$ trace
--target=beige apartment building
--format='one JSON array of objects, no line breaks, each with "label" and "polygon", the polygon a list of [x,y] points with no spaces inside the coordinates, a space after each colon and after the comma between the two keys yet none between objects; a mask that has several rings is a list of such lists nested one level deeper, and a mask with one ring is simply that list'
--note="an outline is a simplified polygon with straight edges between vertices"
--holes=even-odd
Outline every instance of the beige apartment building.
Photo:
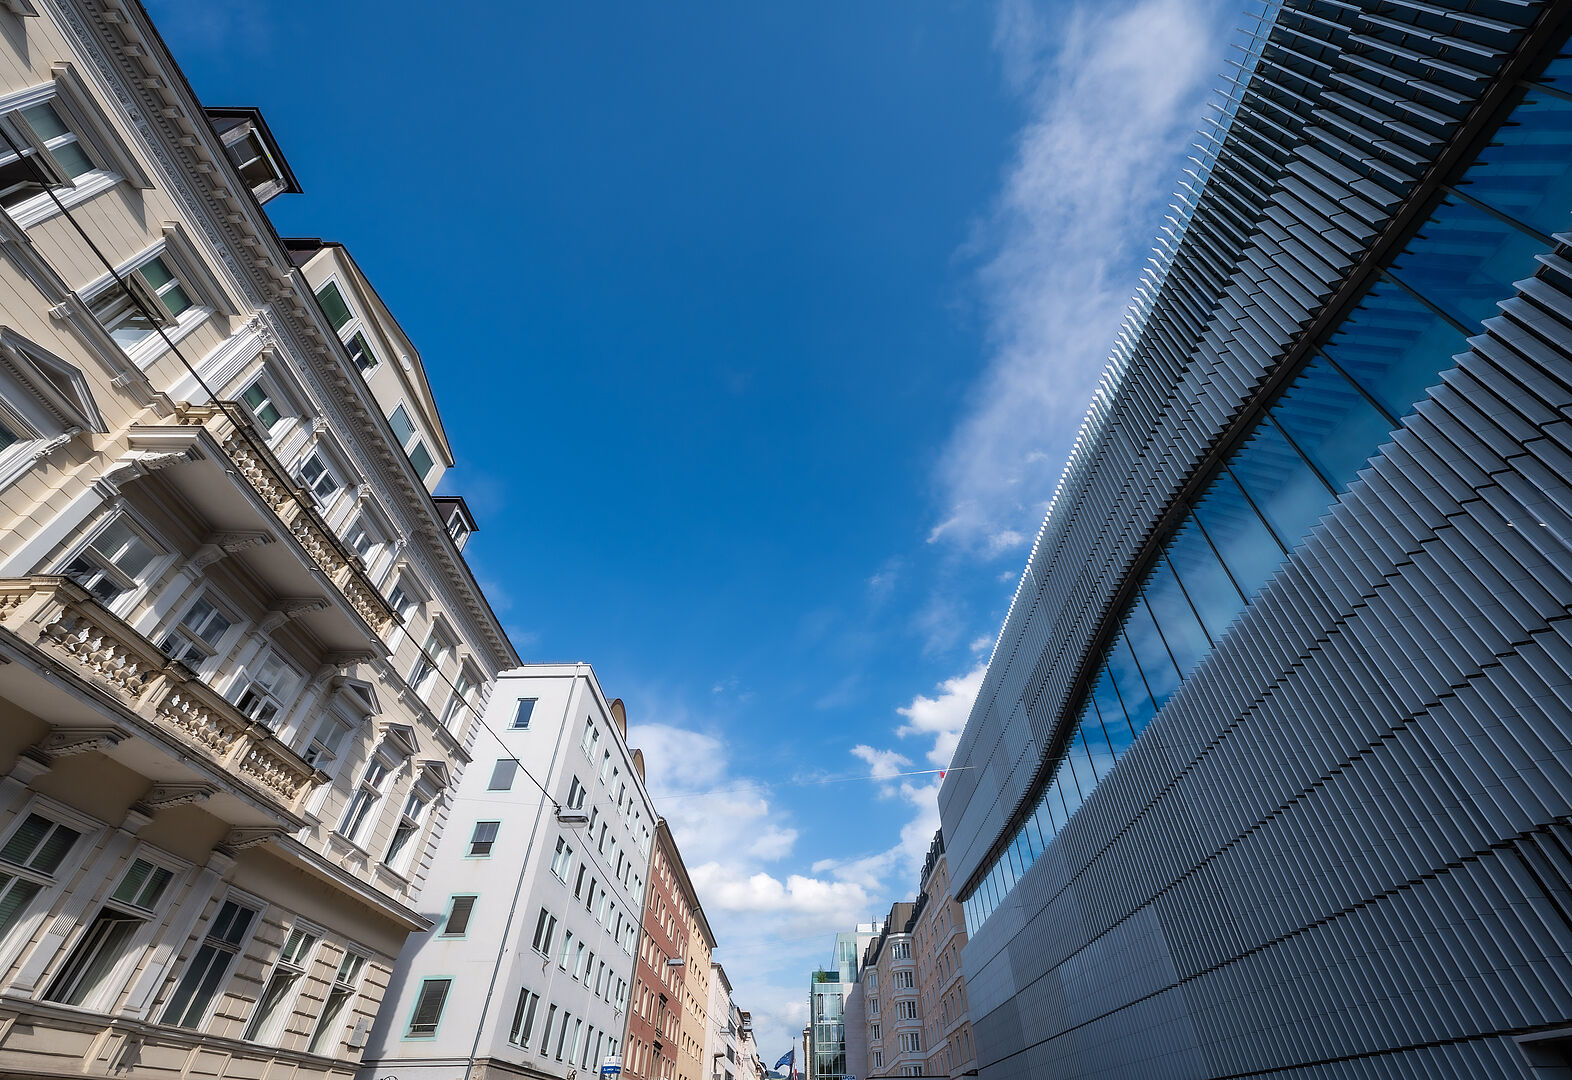
[{"label": "beige apartment building", "polygon": [[923,1029],[924,1064],[923,1075],[930,1077],[958,1077],[977,1072],[976,1052],[973,1044],[961,955],[966,939],[963,911],[951,890],[941,831],[936,831],[922,870],[921,889],[912,917],[911,936]]},{"label": "beige apartment building", "polygon": [[687,945],[680,996],[682,1004],[677,1060],[678,1080],[706,1080],[711,1070],[705,1058],[706,1041],[709,1033],[709,1012],[712,972],[712,955],[716,942],[685,867],[679,860],[677,864],[678,880],[686,901],[683,922]]},{"label": "beige apartment building", "polygon": [[497,672],[519,662],[460,554],[474,523],[461,500],[431,495],[453,461],[418,354],[342,246],[278,238],[260,204],[300,188],[256,110],[203,108],[136,0],[10,0],[0,6],[0,721],[0,1070],[11,1075],[153,1078],[351,1075],[405,937],[433,924],[422,898],[428,854],[479,734],[476,717]]}]

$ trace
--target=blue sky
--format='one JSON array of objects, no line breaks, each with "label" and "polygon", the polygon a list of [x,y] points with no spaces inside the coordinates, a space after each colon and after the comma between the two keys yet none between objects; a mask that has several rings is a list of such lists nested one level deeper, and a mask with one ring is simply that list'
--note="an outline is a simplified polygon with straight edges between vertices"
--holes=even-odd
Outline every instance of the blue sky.
[{"label": "blue sky", "polygon": [[833,932],[910,894],[937,817],[931,777],[895,775],[946,763],[1047,501],[1219,71],[1235,9],[1216,0],[615,4],[254,4],[240,0],[151,0],[153,16],[198,93],[208,104],[261,106],[306,192],[269,205],[281,233],[344,241],[421,350],[459,463],[445,489],[467,496],[481,524],[469,560],[526,659],[592,661],[608,693],[624,698],[657,795],[689,862],[743,1008],[753,1009],[770,1062],[802,1023],[808,969],[827,957]]}]

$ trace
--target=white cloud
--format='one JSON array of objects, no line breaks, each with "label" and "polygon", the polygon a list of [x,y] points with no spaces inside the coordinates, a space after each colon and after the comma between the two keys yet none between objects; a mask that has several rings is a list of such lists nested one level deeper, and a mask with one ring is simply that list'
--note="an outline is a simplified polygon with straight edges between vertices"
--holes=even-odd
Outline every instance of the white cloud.
[{"label": "white cloud", "polygon": [[995,637],[991,635],[982,635],[972,641],[969,647],[971,652],[975,654],[982,653],[990,650],[995,643]]},{"label": "white cloud", "polygon": [[870,766],[874,778],[880,780],[889,780],[899,775],[902,769],[911,766],[911,760],[893,750],[879,750],[867,745],[858,745],[853,747],[851,752]]},{"label": "white cloud", "polygon": [[1030,118],[1018,135],[1015,156],[993,210],[977,231],[969,251],[984,260],[979,276],[989,335],[990,363],[939,463],[943,518],[928,536],[994,557],[1017,550],[1040,522],[1039,505],[1051,491],[1116,334],[1151,239],[1155,235],[1220,63],[1232,9],[1213,0],[1132,0],[1037,7],[1028,0],[1003,0],[996,23],[995,42],[1007,81],[1028,106]]},{"label": "white cloud", "polygon": [[[915,735],[931,735],[935,740],[927,755],[929,761],[942,768],[949,764],[974,702],[987,667],[985,661],[964,674],[946,680],[940,684],[935,698],[917,694],[910,703],[896,710],[909,721],[897,729],[896,734],[903,738]],[[993,639],[983,639],[986,644],[991,644]]]}]

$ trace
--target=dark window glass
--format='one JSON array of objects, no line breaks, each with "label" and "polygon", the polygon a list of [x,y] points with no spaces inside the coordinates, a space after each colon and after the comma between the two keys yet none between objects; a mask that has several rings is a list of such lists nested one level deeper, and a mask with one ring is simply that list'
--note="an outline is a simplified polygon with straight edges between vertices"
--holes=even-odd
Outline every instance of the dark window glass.
[{"label": "dark window glass", "polygon": [[1548,235],[1565,231],[1572,225],[1568,212],[1572,209],[1572,101],[1530,89],[1491,139],[1490,144],[1455,184],[1462,192]]},{"label": "dark window glass", "polygon": [[466,932],[477,897],[470,895],[453,897],[446,922],[440,936],[449,937],[463,936]]},{"label": "dark window glass", "polygon": [[1193,516],[1198,520],[1240,591],[1247,597],[1253,596],[1282,562],[1285,553],[1231,475],[1225,471],[1214,478],[1201,498],[1192,509]]},{"label": "dark window glass", "polygon": [[1393,276],[1473,331],[1480,327],[1483,320],[1498,314],[1497,302],[1512,294],[1510,282],[1532,274],[1538,268],[1533,256],[1545,248],[1542,241],[1476,207],[1450,197],[1438,205],[1414,239],[1389,267]]},{"label": "dark window glass", "polygon": [[1273,424],[1264,421],[1230,460],[1230,470],[1282,542],[1292,550],[1325,511],[1332,495],[1319,477]]},{"label": "dark window glass", "polygon": [[1378,446],[1386,441],[1391,428],[1385,417],[1340,373],[1322,356],[1310,362],[1272,407],[1271,414],[1336,491],[1344,492]]},{"label": "dark window glass", "polygon": [[1192,519],[1188,517],[1167,545],[1168,560],[1212,639],[1218,640],[1243,606],[1243,598],[1235,588],[1207,541]]},{"label": "dark window glass", "polygon": [[488,786],[488,790],[497,791],[506,791],[511,789],[519,762],[513,759],[500,759],[495,764],[493,773]]},{"label": "dark window glass", "polygon": [[1402,418],[1422,397],[1427,388],[1439,382],[1439,374],[1453,366],[1451,357],[1466,350],[1465,337],[1451,324],[1392,282],[1382,281],[1373,286],[1326,343],[1324,351],[1395,418]]}]

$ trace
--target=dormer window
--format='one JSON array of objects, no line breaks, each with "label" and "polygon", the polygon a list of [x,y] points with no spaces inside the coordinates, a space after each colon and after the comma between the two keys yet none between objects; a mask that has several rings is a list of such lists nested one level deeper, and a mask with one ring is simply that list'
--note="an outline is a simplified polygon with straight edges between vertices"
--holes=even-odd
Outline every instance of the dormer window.
[{"label": "dormer window", "polygon": [[456,496],[437,496],[434,500],[442,517],[445,529],[457,548],[462,551],[468,538],[478,528],[464,500]]},{"label": "dormer window", "polygon": [[243,181],[259,202],[265,202],[277,195],[288,192],[298,193],[300,189],[259,111],[253,108],[216,108],[206,110],[214,130],[219,136],[227,156]]}]

